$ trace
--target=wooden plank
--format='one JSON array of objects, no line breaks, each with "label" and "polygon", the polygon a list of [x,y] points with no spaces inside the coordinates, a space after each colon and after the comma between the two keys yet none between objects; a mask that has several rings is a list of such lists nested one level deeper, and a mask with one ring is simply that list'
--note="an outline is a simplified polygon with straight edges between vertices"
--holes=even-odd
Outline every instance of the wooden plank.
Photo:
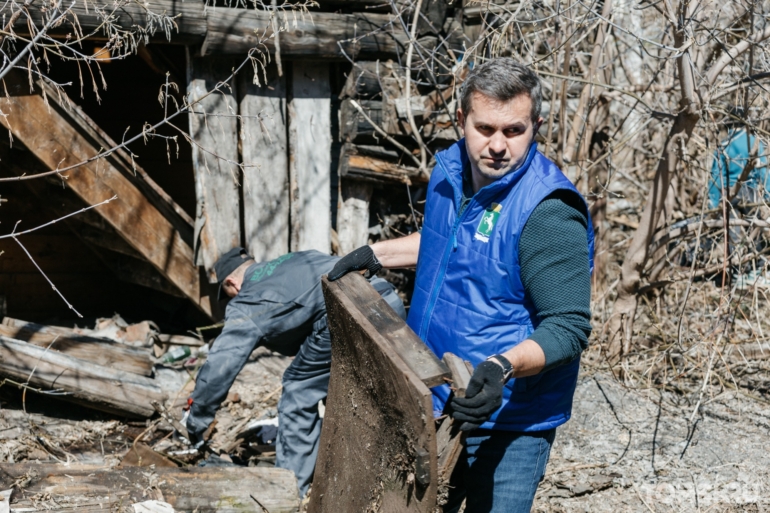
[{"label": "wooden plank", "polygon": [[196,264],[204,267],[209,283],[217,282],[213,266],[220,256],[234,247],[241,245],[240,221],[240,194],[239,190],[240,176],[238,146],[237,104],[235,87],[225,88],[220,92],[206,96],[219,82],[227,78],[232,72],[232,61],[218,57],[190,58],[188,64],[188,91],[191,103],[196,102],[189,117],[192,141],[193,161],[197,205],[196,209],[195,234]]},{"label": "wooden plank", "polygon": [[[192,249],[182,238],[179,231],[138,188],[125,177],[112,159],[100,159],[63,173],[65,185],[73,191],[86,203],[92,205],[117,195],[116,200],[95,209],[115,230],[125,240],[202,311],[210,315],[210,309],[207,298],[201,298],[198,272],[193,263]],[[0,122],[40,160],[51,169],[61,168],[83,162],[101,152],[79,128],[71,123],[71,116],[51,102],[47,103],[40,94],[29,94],[29,86],[16,77],[7,86],[12,95],[3,97],[2,105],[7,117],[0,117]]]},{"label": "wooden plank", "polygon": [[[381,58],[395,57],[405,53],[408,37],[394,17],[389,14],[344,14],[314,12],[289,16],[288,20],[278,19],[281,24],[288,22],[287,30],[279,32],[281,58],[304,58],[311,57],[332,59]],[[216,54],[245,54],[251,49],[257,47],[271,53],[275,52],[274,34],[269,11],[234,9],[222,7],[207,7],[207,35],[201,50],[203,55]]]},{"label": "wooden plank", "polygon": [[427,183],[427,178],[424,174],[420,173],[418,168],[405,166],[365,155],[355,154],[355,146],[347,151],[343,150],[340,160],[340,167],[339,176],[347,178],[376,183],[400,183],[404,184]]},{"label": "wooden plank", "polygon": [[[62,4],[71,10],[62,25],[51,30],[51,35],[81,34],[88,35],[94,33],[93,39],[108,39],[113,35],[106,32],[105,19],[109,18],[114,24],[125,30],[134,30],[140,34],[147,33],[153,41],[181,44],[199,43],[205,38],[207,27],[204,11],[205,3],[175,0],[148,0],[144,2],[122,2],[118,4],[105,0]],[[45,17],[50,14],[50,9],[40,4],[32,3],[28,8],[32,20],[39,29],[45,24]],[[162,29],[153,15],[162,14],[173,17],[174,27],[167,33]],[[22,15],[14,25],[14,30],[21,35],[29,35],[28,19]]]},{"label": "wooden plank", "polygon": [[427,387],[432,387],[444,384],[447,377],[451,376],[449,370],[382,298],[369,283],[360,274],[351,273],[336,281],[336,288],[356,305],[356,309],[367,322],[384,338],[384,342],[395,351]]},{"label": "wooden plank", "polygon": [[344,255],[368,242],[369,216],[369,204],[373,189],[371,184],[348,180],[343,180],[341,186],[342,195],[337,217],[337,228],[340,254]]},{"label": "wooden plank", "polygon": [[291,251],[298,251],[314,249],[326,253],[331,250],[331,199],[330,182],[331,160],[331,94],[328,63],[322,62],[294,61],[292,70],[291,99],[289,106],[289,165],[291,212]]},{"label": "wooden plank", "polygon": [[290,470],[268,467],[220,467],[156,468],[151,472],[142,467],[108,468],[93,466],[67,466],[48,464],[0,464],[0,482],[10,488],[19,482],[27,482],[22,491],[16,486],[11,500],[14,511],[37,511],[40,506],[40,497],[46,497],[45,504],[56,504],[55,511],[72,511],[95,513],[111,513],[117,511],[132,511],[131,504],[155,498],[170,503],[178,513],[241,513],[246,512],[265,513],[254,498],[270,513],[296,513],[300,509],[296,481]]},{"label": "wooden plank", "polygon": [[0,335],[48,349],[50,351],[55,351],[99,365],[110,367],[122,371],[129,372],[145,376],[153,376],[153,364],[148,350],[137,349],[117,342],[98,338],[72,334],[66,335],[48,332],[44,329],[36,329],[34,324],[29,323],[22,328],[5,325],[0,325]]},{"label": "wooden plank", "polygon": [[436,511],[437,503],[437,458],[431,393],[421,380],[404,361],[391,344],[386,321],[376,325],[360,309],[359,303],[346,292],[344,284],[367,283],[359,274],[350,274],[335,282],[322,278],[332,342],[332,365],[329,389],[312,492],[308,509],[309,513],[335,512],[386,511],[403,513]]},{"label": "wooden plank", "polygon": [[441,360],[446,364],[450,371],[451,375],[453,394],[457,397],[464,398],[466,389],[471,378],[472,372],[466,364],[461,358],[450,352],[445,352]]},{"label": "wooden plank", "polygon": [[143,376],[98,365],[64,354],[19,341],[0,335],[0,375],[10,378],[22,383],[28,382],[31,387],[62,390],[70,395],[59,396],[63,399],[79,403],[100,410],[135,417],[149,417],[155,413],[151,401],[161,401],[166,397],[154,381]]},{"label": "wooden plank", "polygon": [[[459,424],[449,417],[444,419],[440,427],[437,431],[438,473],[440,482],[439,489],[439,496],[443,496],[449,491],[447,487],[463,449],[466,433],[459,430]],[[450,368],[453,392],[457,397],[464,397],[471,377],[472,371],[464,360],[452,353],[446,352],[441,359]]]},{"label": "wooden plank", "polygon": [[266,70],[267,80],[263,74],[259,74],[260,85],[254,85],[252,74],[245,74],[239,84],[241,125],[240,124],[241,152],[244,164],[243,173],[244,226],[246,247],[258,262],[271,260],[289,252],[289,184],[286,99],[286,78],[279,76],[275,65],[269,65]]}]

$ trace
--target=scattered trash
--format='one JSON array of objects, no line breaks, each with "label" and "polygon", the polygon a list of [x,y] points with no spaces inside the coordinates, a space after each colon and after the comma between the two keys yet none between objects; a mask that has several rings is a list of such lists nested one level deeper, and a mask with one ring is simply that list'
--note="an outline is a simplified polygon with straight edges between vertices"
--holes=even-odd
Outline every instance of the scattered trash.
[{"label": "scattered trash", "polygon": [[137,503],[133,504],[134,513],[175,513],[174,508],[169,504],[165,502],[156,500],[143,501],[145,502]]},{"label": "scattered trash", "polygon": [[0,513],[10,513],[10,501],[13,489],[8,490],[0,491]]}]

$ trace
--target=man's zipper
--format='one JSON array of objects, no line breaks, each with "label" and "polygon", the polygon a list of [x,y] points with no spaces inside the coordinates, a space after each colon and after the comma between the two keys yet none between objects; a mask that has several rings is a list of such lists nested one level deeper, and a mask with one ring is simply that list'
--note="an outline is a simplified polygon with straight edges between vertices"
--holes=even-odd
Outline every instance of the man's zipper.
[{"label": "man's zipper", "polygon": [[451,252],[457,249],[457,233],[459,226],[468,210],[473,198],[470,198],[466,201],[461,203],[458,209],[458,213],[451,232],[451,244],[447,244],[445,251],[440,264],[439,275],[434,283],[427,309],[421,326],[419,335],[421,339],[425,340],[427,336],[427,331],[437,299],[438,294],[445,277],[447,267]]}]

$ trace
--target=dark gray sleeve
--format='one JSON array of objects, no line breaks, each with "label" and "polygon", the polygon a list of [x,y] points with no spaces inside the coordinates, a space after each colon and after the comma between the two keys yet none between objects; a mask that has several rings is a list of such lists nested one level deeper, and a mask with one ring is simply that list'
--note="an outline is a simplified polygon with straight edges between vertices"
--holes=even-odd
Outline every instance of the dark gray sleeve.
[{"label": "dark gray sleeve", "polygon": [[538,343],[545,354],[547,370],[572,361],[586,348],[591,331],[590,314],[591,282],[588,256],[587,227],[588,220],[582,200],[576,194],[569,191],[558,191],[547,198],[536,207],[524,227],[519,243],[520,269],[525,292],[531,300],[540,323],[529,338]]},{"label": "dark gray sleeve", "polygon": [[193,401],[187,421],[187,428],[190,433],[199,439],[214,419],[215,415],[237,376],[264,335],[259,327],[248,316],[237,310],[230,310],[222,332],[213,343],[206,360],[198,374],[192,397]]}]

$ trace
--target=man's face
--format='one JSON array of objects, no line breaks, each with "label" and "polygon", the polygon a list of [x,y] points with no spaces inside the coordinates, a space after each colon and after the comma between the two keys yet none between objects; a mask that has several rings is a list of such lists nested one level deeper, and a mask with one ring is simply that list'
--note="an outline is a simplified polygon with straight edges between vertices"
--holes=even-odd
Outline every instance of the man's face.
[{"label": "man's face", "polygon": [[500,178],[518,167],[525,159],[536,132],[542,122],[542,117],[534,124],[531,118],[531,100],[528,94],[521,94],[506,102],[497,101],[477,92],[472,95],[472,110],[466,115],[458,109],[458,120],[462,129],[472,169],[474,192]]}]

